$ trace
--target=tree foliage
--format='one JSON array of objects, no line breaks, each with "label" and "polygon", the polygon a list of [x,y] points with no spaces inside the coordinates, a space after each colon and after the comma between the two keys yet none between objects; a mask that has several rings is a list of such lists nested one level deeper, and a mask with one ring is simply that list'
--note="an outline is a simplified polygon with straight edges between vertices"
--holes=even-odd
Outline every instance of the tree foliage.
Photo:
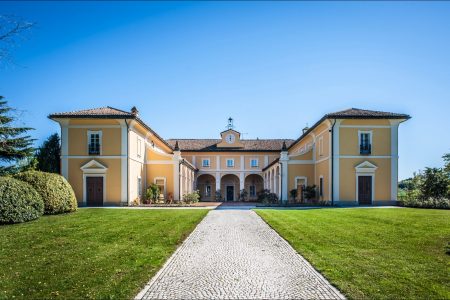
[{"label": "tree foliage", "polygon": [[60,173],[60,156],[61,152],[60,147],[60,139],[58,134],[54,133],[48,137],[38,149],[36,153],[37,165],[37,169],[44,172],[55,173]]},{"label": "tree foliage", "polygon": [[21,160],[27,159],[33,156],[34,149],[32,146],[34,140],[28,135],[25,134],[34,128],[26,127],[16,127],[15,122],[16,124],[17,118],[11,113],[15,110],[8,106],[4,97],[0,96],[0,163],[3,163],[0,167],[0,175],[3,174],[13,172],[17,166],[5,166],[5,164],[15,163]]}]

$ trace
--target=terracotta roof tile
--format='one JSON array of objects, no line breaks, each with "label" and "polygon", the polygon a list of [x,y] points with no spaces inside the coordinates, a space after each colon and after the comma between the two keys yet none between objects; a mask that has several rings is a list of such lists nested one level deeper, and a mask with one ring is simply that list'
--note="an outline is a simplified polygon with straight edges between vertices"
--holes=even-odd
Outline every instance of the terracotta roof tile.
[{"label": "terracotta roof tile", "polygon": [[358,109],[359,108],[351,108],[345,110],[327,114],[326,113],[325,117],[330,118],[390,118],[388,119],[397,118],[404,118],[409,119],[410,117],[409,115],[389,112],[378,111]]},{"label": "terracotta roof tile", "polygon": [[123,117],[127,117],[132,118],[135,116],[130,112],[128,112],[107,106],[108,107],[104,107],[89,109],[75,111],[56,113],[50,115],[49,118],[68,117],[76,118],[91,117],[104,118]]},{"label": "terracotta roof tile", "polygon": [[257,139],[239,140],[243,144],[243,148],[225,148],[227,147],[218,148],[217,144],[221,142],[221,139],[171,139],[167,140],[168,144],[174,147],[178,140],[178,144],[181,151],[211,151],[215,152],[224,151],[281,151],[284,141],[288,146],[294,141],[291,139]]}]

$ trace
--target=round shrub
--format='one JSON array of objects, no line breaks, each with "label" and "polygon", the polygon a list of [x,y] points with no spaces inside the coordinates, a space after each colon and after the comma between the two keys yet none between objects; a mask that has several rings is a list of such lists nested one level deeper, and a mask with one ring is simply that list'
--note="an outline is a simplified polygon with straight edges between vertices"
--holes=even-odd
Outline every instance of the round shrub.
[{"label": "round shrub", "polygon": [[0,177],[0,223],[17,223],[24,222],[36,219],[42,215],[44,211],[44,204],[42,199],[38,192],[29,184],[10,177]]},{"label": "round shrub", "polygon": [[77,201],[72,188],[65,178],[59,174],[36,171],[28,171],[15,175],[16,178],[32,185],[41,196],[44,202],[44,214],[57,214],[75,211],[77,208]]}]

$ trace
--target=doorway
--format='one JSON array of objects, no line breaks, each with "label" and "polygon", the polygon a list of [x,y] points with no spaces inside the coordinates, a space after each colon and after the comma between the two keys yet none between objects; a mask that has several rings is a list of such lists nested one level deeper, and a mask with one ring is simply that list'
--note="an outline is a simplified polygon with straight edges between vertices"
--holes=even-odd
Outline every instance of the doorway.
[{"label": "doorway", "polygon": [[234,201],[234,186],[226,186],[226,201]]}]

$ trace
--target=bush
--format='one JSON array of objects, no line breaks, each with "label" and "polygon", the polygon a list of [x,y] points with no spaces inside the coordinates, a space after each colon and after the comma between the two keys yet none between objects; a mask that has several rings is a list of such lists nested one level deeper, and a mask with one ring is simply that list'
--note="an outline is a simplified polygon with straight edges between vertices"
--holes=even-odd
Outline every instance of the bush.
[{"label": "bush", "polygon": [[29,184],[10,177],[0,177],[0,223],[17,223],[24,222],[36,219],[42,215],[44,211],[44,204],[42,199],[38,192]]},{"label": "bush", "polygon": [[269,192],[271,191],[267,189],[265,189],[259,193],[258,194],[258,200],[262,202],[264,204],[274,204],[278,203],[278,198],[277,194]]},{"label": "bush", "polygon": [[146,195],[146,204],[150,203],[149,202],[154,204],[158,202],[160,194],[160,190],[158,185],[154,184],[152,184],[147,188]]},{"label": "bush", "polygon": [[44,202],[44,214],[57,214],[76,211],[77,207],[77,201],[72,188],[63,176],[53,173],[49,173],[37,171],[30,171],[16,174],[14,177],[28,183],[35,188],[42,198]]},{"label": "bush", "polygon": [[433,198],[425,199],[409,198],[405,197],[400,201],[400,205],[403,206],[407,207],[424,208],[445,209],[450,209],[450,199],[442,198]]},{"label": "bush", "polygon": [[188,204],[195,203],[199,201],[200,197],[199,191],[193,191],[195,192],[184,194],[183,197],[183,202],[187,203]]}]

